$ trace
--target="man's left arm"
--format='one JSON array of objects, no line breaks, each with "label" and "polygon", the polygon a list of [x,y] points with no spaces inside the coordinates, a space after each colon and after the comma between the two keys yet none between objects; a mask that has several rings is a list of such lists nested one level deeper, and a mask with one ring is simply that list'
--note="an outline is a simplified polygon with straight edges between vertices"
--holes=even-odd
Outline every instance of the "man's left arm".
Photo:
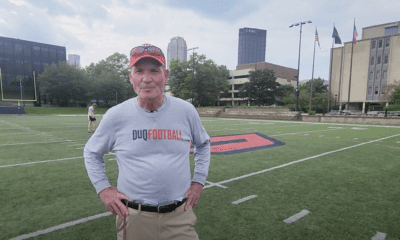
[{"label": "man's left arm", "polygon": [[201,124],[199,116],[196,110],[193,108],[195,112],[193,114],[193,118],[191,122],[191,128],[193,137],[195,169],[194,170],[194,175],[189,189],[185,195],[189,197],[186,202],[184,210],[186,211],[189,206],[192,206],[192,208],[197,205],[203,189],[208,173],[210,162],[210,138]]}]

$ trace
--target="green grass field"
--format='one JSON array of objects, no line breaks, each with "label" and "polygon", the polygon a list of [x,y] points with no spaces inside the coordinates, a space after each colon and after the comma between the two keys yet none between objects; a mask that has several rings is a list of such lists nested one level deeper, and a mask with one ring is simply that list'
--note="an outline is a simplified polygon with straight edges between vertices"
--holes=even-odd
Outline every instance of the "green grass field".
[{"label": "green grass field", "polygon": [[[283,146],[230,155],[212,155],[207,183],[199,203],[194,209],[198,219],[195,229],[202,240],[265,239],[352,239],[370,239],[380,232],[386,234],[386,239],[400,239],[400,126],[384,126],[330,124],[260,120],[201,118],[203,125],[210,136],[258,132],[283,142]],[[31,115],[0,115],[0,239],[23,239],[28,234],[107,212],[96,193],[87,175],[82,155],[84,145],[91,135],[87,133],[87,116]],[[116,239],[115,215],[109,215],[27,239],[94,239]],[[106,155],[106,170],[111,184],[115,186],[118,173],[117,164],[112,155]],[[303,210],[309,210],[309,214],[288,225],[284,220]],[[236,205],[231,202],[256,194],[257,197]],[[219,183],[227,188],[216,186],[210,183]],[[192,172],[195,163],[191,157]],[[99,122],[102,116],[96,116]]]}]

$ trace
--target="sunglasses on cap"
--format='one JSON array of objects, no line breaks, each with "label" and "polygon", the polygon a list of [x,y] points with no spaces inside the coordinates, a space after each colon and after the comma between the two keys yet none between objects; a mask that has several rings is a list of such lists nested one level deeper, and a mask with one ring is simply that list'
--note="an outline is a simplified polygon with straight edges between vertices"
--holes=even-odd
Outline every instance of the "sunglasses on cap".
[{"label": "sunglasses on cap", "polygon": [[164,56],[164,55],[161,49],[157,47],[153,46],[137,46],[139,47],[135,47],[131,50],[130,54],[131,58],[133,56],[140,56],[145,52],[143,51],[147,51],[150,55],[155,56]]}]

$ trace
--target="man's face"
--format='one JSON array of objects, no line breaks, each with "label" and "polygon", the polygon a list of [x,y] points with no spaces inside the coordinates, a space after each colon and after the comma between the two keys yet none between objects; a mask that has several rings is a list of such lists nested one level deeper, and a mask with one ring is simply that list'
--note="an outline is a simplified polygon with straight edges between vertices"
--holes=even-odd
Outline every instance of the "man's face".
[{"label": "man's face", "polygon": [[160,68],[161,64],[156,60],[149,58],[145,58],[137,62],[130,72],[129,77],[130,77],[130,81],[133,86],[135,92],[137,93],[138,97],[148,100],[154,99],[162,95],[164,90],[164,85],[166,84],[169,72],[168,70],[162,71]]}]

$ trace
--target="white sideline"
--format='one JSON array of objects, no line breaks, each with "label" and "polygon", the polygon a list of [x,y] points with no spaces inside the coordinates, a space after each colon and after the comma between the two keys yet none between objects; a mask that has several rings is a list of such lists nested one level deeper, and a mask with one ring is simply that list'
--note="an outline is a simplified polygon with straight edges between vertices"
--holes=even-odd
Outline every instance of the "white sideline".
[{"label": "white sideline", "polygon": [[[215,183],[212,184],[214,185],[208,185],[203,188],[204,189],[215,186],[234,181],[249,177],[255,175],[266,172],[281,168],[297,163],[316,158],[322,156],[337,152],[342,151],[349,149],[367,144],[378,141],[393,137],[400,136],[400,134],[396,134],[398,135],[395,135],[371,141],[364,143],[358,144],[353,146],[340,149],[321,154],[307,158],[302,159],[285,164],[274,167],[260,171],[244,175]],[[43,230],[35,232],[36,233],[41,232],[37,235],[39,235],[62,229],[67,227],[71,225],[66,226],[62,224],[57,226],[56,226]],[[101,214],[85,218],[75,221],[73,222],[75,222],[83,223],[93,219],[89,219],[96,216],[100,216],[98,218],[111,215],[111,213],[110,212],[106,212],[101,216],[100,217]],[[19,237],[26,236],[30,236],[30,234],[25,234],[13,239],[10,240],[25,239],[28,237],[22,238]],[[108,154],[115,155],[115,153],[111,153],[111,152]],[[80,157],[78,158],[82,158],[84,157]]]},{"label": "white sideline", "polygon": [[84,218],[77,220],[61,224],[44,230],[40,230],[29,234],[25,234],[14,238],[8,240],[21,240],[49,233],[54,231],[72,226],[89,221],[94,220],[99,218],[109,216],[113,214],[110,212],[106,212],[104,213],[98,214],[93,216]]}]

